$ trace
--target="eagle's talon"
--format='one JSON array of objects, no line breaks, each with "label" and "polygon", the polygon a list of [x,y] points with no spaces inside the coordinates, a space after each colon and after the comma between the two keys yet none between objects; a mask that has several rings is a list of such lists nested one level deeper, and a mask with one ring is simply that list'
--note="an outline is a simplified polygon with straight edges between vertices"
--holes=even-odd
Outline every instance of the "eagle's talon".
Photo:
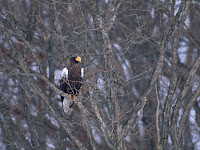
[{"label": "eagle's talon", "polygon": [[73,101],[77,98],[75,96],[74,95],[72,102]]}]

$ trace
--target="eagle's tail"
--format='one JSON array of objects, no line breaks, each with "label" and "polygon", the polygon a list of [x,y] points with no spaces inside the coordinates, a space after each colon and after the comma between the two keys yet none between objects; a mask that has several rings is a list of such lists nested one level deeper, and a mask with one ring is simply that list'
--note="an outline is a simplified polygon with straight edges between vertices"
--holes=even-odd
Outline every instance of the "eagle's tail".
[{"label": "eagle's tail", "polygon": [[65,113],[67,113],[69,110],[69,100],[65,97],[63,101],[63,108]]},{"label": "eagle's tail", "polygon": [[75,102],[70,100],[72,99],[67,99],[67,97],[64,97],[63,104],[63,109],[65,113],[71,112],[73,110],[71,108],[74,103]]}]

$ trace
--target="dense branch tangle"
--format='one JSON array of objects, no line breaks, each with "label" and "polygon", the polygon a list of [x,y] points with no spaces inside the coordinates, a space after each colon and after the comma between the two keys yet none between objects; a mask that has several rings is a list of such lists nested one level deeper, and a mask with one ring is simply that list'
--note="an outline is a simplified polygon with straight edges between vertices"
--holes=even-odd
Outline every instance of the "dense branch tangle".
[{"label": "dense branch tangle", "polygon": [[[199,128],[199,101],[200,87],[199,66],[200,62],[199,51],[199,28],[200,20],[198,16],[199,12],[199,4],[184,0],[179,3],[175,0],[165,2],[159,1],[123,1],[119,0],[97,1],[93,0],[89,1],[37,1],[30,0],[19,3],[10,0],[6,1],[0,0],[0,33],[0,70],[0,95],[1,99],[0,126],[2,149],[116,149],[124,150],[129,149],[195,149],[196,144],[193,132]],[[83,58],[83,66],[85,70],[85,79],[80,93],[71,112],[64,114],[59,100],[61,96],[70,97],[57,88],[61,70],[68,65],[68,60],[75,52]]]}]

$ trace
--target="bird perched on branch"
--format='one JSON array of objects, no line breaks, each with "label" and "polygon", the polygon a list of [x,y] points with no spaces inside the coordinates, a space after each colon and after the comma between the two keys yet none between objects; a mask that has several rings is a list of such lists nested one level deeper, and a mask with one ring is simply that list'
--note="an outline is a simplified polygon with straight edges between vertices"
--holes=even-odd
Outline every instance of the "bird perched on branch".
[{"label": "bird perched on branch", "polygon": [[[70,99],[66,99],[68,98],[66,97],[61,96],[61,100],[63,103],[63,108],[65,113],[71,108],[74,103],[74,101],[78,95],[82,84],[84,74],[84,70],[85,69],[81,68],[81,57],[77,56],[72,56],[70,60],[70,64],[67,68],[65,67],[62,71],[60,83],[60,90],[61,90],[69,95]],[[70,105],[71,101],[73,103]]]}]

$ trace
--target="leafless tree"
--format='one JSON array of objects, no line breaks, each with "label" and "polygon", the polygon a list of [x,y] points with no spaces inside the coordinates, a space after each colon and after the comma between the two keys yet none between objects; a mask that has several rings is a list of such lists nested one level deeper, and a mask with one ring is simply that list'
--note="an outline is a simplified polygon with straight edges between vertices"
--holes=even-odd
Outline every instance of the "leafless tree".
[{"label": "leafless tree", "polygon": [[[200,47],[200,2],[193,0],[148,0],[144,1],[116,0],[68,0],[0,0],[0,106],[0,149],[4,150],[19,149],[35,150],[56,149],[63,150],[68,149],[72,150],[79,149],[103,149],[124,150],[132,149],[147,150],[176,149],[194,150],[200,149]],[[70,97],[59,89],[59,81],[61,70],[69,64],[69,58],[74,54],[81,55],[85,74],[84,83],[72,110],[68,113],[63,112],[60,95]]]}]

